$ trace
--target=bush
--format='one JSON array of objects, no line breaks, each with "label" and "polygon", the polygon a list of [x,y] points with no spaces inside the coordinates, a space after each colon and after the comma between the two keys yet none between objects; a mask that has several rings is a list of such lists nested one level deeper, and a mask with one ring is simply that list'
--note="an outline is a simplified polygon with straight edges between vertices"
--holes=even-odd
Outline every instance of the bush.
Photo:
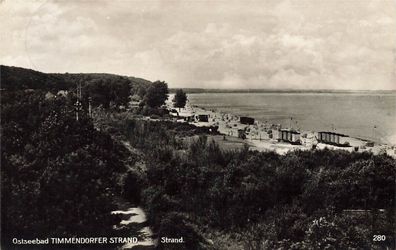
[{"label": "bush", "polygon": [[[124,163],[127,159],[124,149],[106,133],[96,130],[91,120],[82,112],[78,122],[75,118],[74,107],[63,98],[52,100],[45,100],[41,94],[35,93],[24,93],[17,99],[6,97],[7,102],[1,111],[2,122],[1,173],[2,193],[1,200],[1,221],[2,247],[6,248],[11,245],[11,239],[16,236],[27,239],[52,237],[99,236],[113,234],[112,227],[118,220],[110,216],[110,211],[116,208],[113,197],[120,189],[118,179],[120,175],[126,171]],[[128,186],[133,186],[134,179],[128,179]],[[2,93],[2,96],[15,95],[15,93]]]}]

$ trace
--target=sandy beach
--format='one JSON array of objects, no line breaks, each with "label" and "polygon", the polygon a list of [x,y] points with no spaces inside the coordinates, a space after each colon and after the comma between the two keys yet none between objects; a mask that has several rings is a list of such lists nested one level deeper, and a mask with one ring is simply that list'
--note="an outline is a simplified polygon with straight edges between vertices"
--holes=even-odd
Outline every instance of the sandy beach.
[{"label": "sandy beach", "polygon": [[[264,151],[273,151],[279,154],[285,154],[290,151],[297,150],[310,150],[314,148],[321,149],[326,148],[336,150],[345,150],[351,152],[371,152],[374,154],[381,154],[385,153],[396,159],[396,146],[380,143],[376,143],[361,139],[347,136],[342,138],[342,142],[347,146],[324,143],[318,140],[318,131],[305,131],[303,128],[295,131],[299,134],[298,143],[292,143],[281,140],[280,131],[285,130],[293,131],[296,129],[290,128],[284,128],[279,124],[275,124],[265,123],[255,120],[253,124],[241,124],[240,117],[235,115],[218,111],[214,109],[207,109],[186,103],[185,108],[179,109],[174,108],[172,103],[173,95],[170,95],[166,104],[167,108],[171,111],[171,115],[179,122],[187,122],[199,126],[218,126],[218,132],[224,135],[232,137],[241,138],[241,131],[243,131],[243,138],[245,142],[251,150]],[[207,121],[201,121],[195,118],[201,115],[207,116]]]}]

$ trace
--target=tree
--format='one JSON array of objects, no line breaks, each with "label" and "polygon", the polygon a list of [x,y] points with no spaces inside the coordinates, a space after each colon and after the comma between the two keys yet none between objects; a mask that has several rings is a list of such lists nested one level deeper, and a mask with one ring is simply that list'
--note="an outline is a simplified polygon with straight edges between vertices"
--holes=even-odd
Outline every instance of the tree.
[{"label": "tree", "polygon": [[174,104],[174,107],[179,108],[179,112],[180,110],[180,108],[184,108],[186,104],[187,100],[187,96],[185,92],[182,89],[178,89],[176,92],[175,96],[173,100]]},{"label": "tree", "polygon": [[92,97],[92,105],[97,106],[101,105],[105,108],[115,105],[115,106],[126,105],[129,101],[129,97],[131,89],[128,79],[122,78],[117,79],[111,78],[99,78],[99,77],[89,81],[85,83],[86,85],[83,91],[84,94],[86,94],[85,98]]},{"label": "tree", "polygon": [[155,81],[147,90],[144,99],[144,103],[150,107],[153,108],[157,108],[164,104],[168,97],[168,92],[169,94],[167,83],[162,81]]}]

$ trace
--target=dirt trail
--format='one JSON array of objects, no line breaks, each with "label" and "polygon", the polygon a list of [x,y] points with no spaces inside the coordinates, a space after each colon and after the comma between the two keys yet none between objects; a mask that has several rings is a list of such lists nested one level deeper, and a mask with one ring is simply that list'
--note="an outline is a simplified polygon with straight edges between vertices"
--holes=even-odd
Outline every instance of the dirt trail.
[{"label": "dirt trail", "polygon": [[[110,213],[114,215],[119,215],[123,216],[123,218],[118,225],[115,225],[115,228],[127,228],[133,231],[138,233],[138,235],[131,235],[131,237],[138,236],[139,240],[137,243],[127,243],[123,245],[121,249],[154,249],[156,245],[156,240],[153,236],[153,233],[147,222],[147,217],[145,212],[142,207],[136,206],[124,200],[119,200],[119,210],[113,211]],[[147,168],[144,160],[143,153],[139,150],[132,147],[128,141],[121,141],[122,144],[127,148],[130,153],[138,156],[138,160],[133,166],[129,166],[129,170],[137,170],[140,172],[145,172]]]}]

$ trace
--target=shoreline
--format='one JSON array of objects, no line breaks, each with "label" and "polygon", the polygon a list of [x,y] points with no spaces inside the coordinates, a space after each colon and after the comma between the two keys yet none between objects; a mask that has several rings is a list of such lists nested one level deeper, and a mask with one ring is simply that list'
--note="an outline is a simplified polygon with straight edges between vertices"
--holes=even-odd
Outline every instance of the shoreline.
[{"label": "shoreline", "polygon": [[[349,136],[343,136],[343,144],[328,143],[318,140],[319,131],[306,130],[302,129],[284,128],[279,124],[272,124],[254,119],[254,124],[242,124],[240,121],[240,116],[216,110],[217,109],[210,109],[196,105],[186,104],[185,108],[181,109],[174,108],[172,102],[172,95],[170,95],[166,103],[168,110],[177,110],[177,116],[172,116],[179,122],[186,122],[198,126],[218,126],[218,132],[223,135],[240,138],[243,130],[245,136],[244,140],[249,146],[251,150],[264,151],[273,151],[279,154],[285,154],[290,151],[299,150],[323,149],[326,148],[333,150],[343,150],[351,152],[371,152],[374,154],[381,154],[385,153],[391,157],[396,158],[396,146],[378,142],[367,139]],[[283,141],[279,134],[283,131],[293,131],[300,136],[294,143],[289,141]],[[191,120],[191,116],[198,116],[201,115],[207,115],[208,121],[201,121]],[[324,133],[335,134],[331,130]]]},{"label": "shoreline", "polygon": [[385,144],[390,145],[396,145],[396,141],[395,110],[391,108],[395,101],[396,95],[374,94],[353,94],[327,93],[218,93],[209,93],[197,94],[193,93],[188,96],[191,105],[197,105],[202,108],[203,107],[209,110],[214,108],[220,111],[226,112],[241,116],[248,116],[255,117],[258,121],[273,123],[280,123],[284,126],[289,126],[298,127],[304,130],[309,130],[318,131],[322,130],[331,131],[336,131],[353,137]]}]

